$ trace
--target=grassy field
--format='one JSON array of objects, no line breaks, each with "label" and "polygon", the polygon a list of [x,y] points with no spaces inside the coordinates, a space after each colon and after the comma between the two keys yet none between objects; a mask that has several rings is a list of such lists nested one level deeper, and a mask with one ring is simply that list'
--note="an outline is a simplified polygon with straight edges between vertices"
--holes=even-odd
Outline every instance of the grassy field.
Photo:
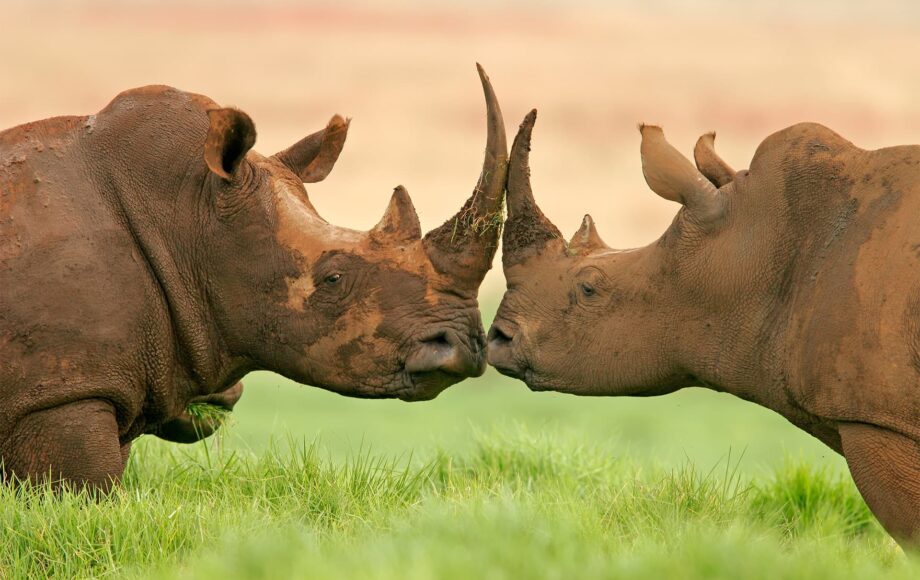
[{"label": "grassy field", "polygon": [[255,578],[612,578],[918,578],[920,564],[903,555],[872,518],[837,456],[772,413],[723,395],[693,389],[658,399],[588,399],[528,392],[518,383],[493,375],[453,388],[434,401],[420,404],[350,400],[261,373],[248,378],[247,391],[228,428],[206,445],[178,446],[143,437],[135,447],[123,487],[101,503],[75,495],[0,490],[0,577]]},{"label": "grassy field", "polygon": [[[0,579],[41,577],[218,578],[592,578],[803,578],[920,577],[920,565],[905,557],[872,520],[838,456],[773,413],[724,395],[695,390],[655,399],[588,399],[528,392],[523,385],[490,373],[425,403],[350,400],[261,373],[246,378],[246,392],[229,425],[205,445],[179,446],[144,437],[137,443],[124,484],[108,501],[0,489]],[[818,121],[867,149],[918,141],[920,75],[911,75],[920,46],[915,3],[907,0],[791,2],[639,1],[421,3],[412,0],[347,2],[211,2],[12,1],[3,3],[0,128],[61,114],[90,114],[126,88],[160,82],[203,94],[251,113],[259,130],[258,150],[269,155],[321,127],[335,111],[354,118],[347,147],[329,180],[307,188],[320,213],[334,224],[365,229],[377,222],[394,185],[406,184],[427,230],[453,214],[471,191],[482,160],[483,112],[473,62],[484,63],[499,93],[509,133],[531,107],[541,109],[532,161],[535,190],[544,212],[569,236],[589,211],[612,247],[649,244],[670,224],[677,206],[650,193],[642,178],[636,122],[659,122],[684,154],[703,131],[718,130],[720,155],[741,170],[766,135],[798,121]],[[495,296],[504,288],[497,261],[482,294]]]}]

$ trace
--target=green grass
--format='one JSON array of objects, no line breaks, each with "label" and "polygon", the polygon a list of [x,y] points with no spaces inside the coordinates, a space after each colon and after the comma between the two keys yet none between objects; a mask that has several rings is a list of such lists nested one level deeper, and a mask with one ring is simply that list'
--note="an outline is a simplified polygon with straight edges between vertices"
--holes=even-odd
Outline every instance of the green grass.
[{"label": "green grass", "polygon": [[143,436],[136,444],[123,483],[110,498],[99,501],[74,494],[0,487],[0,578],[62,577],[191,578],[696,578],[920,578],[920,563],[904,555],[882,531],[861,500],[840,457],[775,414],[726,395],[693,389],[654,399],[592,398],[530,393],[523,385],[490,372],[482,379],[462,383],[431,402],[361,401],[294,384],[265,372],[248,376],[244,396],[218,435],[201,444],[182,446]]},{"label": "green grass", "polygon": [[699,389],[687,389],[662,398],[589,398],[553,393],[531,393],[522,382],[500,376],[491,368],[483,378],[463,382],[449,389],[432,401],[408,404],[400,401],[350,399],[314,388],[300,386],[270,373],[254,373],[244,379],[245,392],[232,418],[233,426],[228,446],[258,453],[281,434],[307,444],[317,439],[324,453],[338,459],[352,455],[359,449],[369,447],[375,452],[395,456],[428,456],[440,450],[460,453],[473,449],[473,433],[524,427],[534,431],[548,430],[595,445],[613,454],[640,457],[665,466],[678,466],[689,460],[705,468],[712,465],[731,452],[745,455],[739,469],[751,474],[767,471],[790,456],[839,473],[847,472],[844,460],[815,439],[790,425],[784,418],[765,409],[727,395]]},{"label": "green grass", "polygon": [[429,458],[385,459],[369,451],[341,461],[322,458],[320,447],[272,446],[253,456],[215,446],[186,448],[142,441],[130,463],[123,488],[100,502],[76,494],[0,489],[0,520],[4,524],[0,568],[3,578],[67,577],[258,578],[301,577],[308,578],[612,578],[818,578],[917,577],[920,565],[906,558],[878,527],[847,478],[797,461],[778,466],[768,477],[748,478],[740,473],[737,459],[727,458],[706,472],[689,463],[673,468],[656,467],[644,459],[612,455],[592,445],[548,431],[480,434],[465,453],[439,453]]},{"label": "green grass", "polygon": [[194,420],[203,421],[212,421],[216,423],[221,424],[230,418],[231,412],[224,408],[216,405],[205,403],[191,403],[186,407],[186,411]]}]

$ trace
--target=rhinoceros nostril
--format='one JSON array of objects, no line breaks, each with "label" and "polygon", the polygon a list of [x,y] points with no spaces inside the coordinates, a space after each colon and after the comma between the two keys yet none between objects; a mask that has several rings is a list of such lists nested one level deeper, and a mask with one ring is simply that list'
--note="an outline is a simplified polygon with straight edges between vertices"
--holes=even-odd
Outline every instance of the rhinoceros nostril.
[{"label": "rhinoceros nostril", "polygon": [[519,378],[522,371],[516,351],[515,333],[512,326],[497,320],[491,327],[488,336],[488,347],[487,354],[488,362],[503,374]]},{"label": "rhinoceros nostril", "polygon": [[488,342],[491,347],[496,347],[507,346],[513,339],[513,335],[508,330],[503,328],[496,324],[494,324],[490,329],[488,336]]},{"label": "rhinoceros nostril", "polygon": [[446,331],[440,331],[420,340],[420,342],[438,348],[449,348],[454,345],[449,338]]}]

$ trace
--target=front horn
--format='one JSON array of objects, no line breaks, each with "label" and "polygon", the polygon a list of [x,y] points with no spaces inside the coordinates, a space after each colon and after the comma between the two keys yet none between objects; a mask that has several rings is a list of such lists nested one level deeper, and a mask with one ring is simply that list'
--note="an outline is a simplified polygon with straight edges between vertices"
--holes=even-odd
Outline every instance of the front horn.
[{"label": "front horn", "polygon": [[529,154],[531,146],[531,137],[537,114],[535,108],[525,117],[513,142],[509,164],[507,194],[508,215],[503,236],[503,264],[506,268],[542,251],[549,244],[558,244],[560,252],[566,249],[560,232],[542,212],[535,202],[530,181]]},{"label": "front horn", "polygon": [[439,227],[429,232],[424,239],[426,250],[434,266],[441,272],[479,284],[491,266],[502,228],[502,207],[508,155],[506,138],[502,113],[489,79],[481,65],[476,64],[484,92],[487,109],[487,144],[481,173],[474,192],[456,215]]}]

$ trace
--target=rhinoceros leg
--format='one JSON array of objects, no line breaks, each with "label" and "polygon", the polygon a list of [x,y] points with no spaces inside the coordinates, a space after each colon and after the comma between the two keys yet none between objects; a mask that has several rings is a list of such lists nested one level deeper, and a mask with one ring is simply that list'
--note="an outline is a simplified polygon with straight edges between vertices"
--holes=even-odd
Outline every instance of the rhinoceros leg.
[{"label": "rhinoceros leg", "polygon": [[98,492],[107,492],[120,477],[125,466],[114,409],[110,403],[97,399],[76,402],[33,413],[20,420],[9,439],[4,442],[0,451],[4,463],[3,474],[5,479],[13,478],[34,483],[49,481],[57,486],[62,482]]},{"label": "rhinoceros leg", "polygon": [[844,423],[839,428],[844,454],[857,487],[868,505],[883,526],[903,547],[920,548],[920,443],[890,430],[863,423]]}]

